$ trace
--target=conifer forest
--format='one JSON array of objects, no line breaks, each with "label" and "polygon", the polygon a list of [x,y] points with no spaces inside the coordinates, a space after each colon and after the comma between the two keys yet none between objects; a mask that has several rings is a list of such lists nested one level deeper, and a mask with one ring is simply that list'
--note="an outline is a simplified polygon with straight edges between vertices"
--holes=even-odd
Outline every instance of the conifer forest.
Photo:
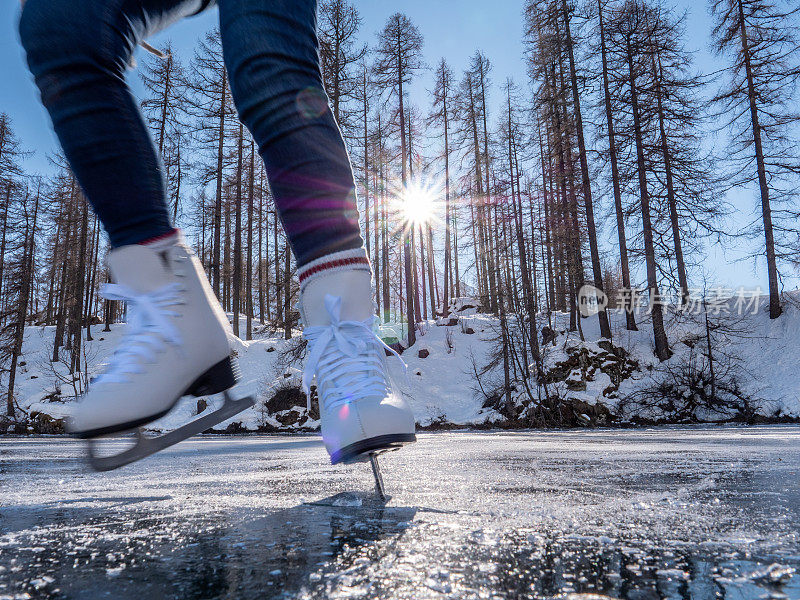
[{"label": "conifer forest", "polygon": [[[318,17],[319,50],[327,99],[300,95],[297,101],[312,115],[327,100],[344,136],[353,166],[363,238],[373,266],[377,314],[404,348],[415,344],[421,322],[449,318],[457,299],[470,298],[498,321],[496,365],[504,374],[506,392],[512,380],[541,398],[543,345],[554,314],[562,313],[569,330],[578,334],[593,320],[601,338],[613,339],[612,326],[629,332],[645,329],[657,361],[669,361],[675,344],[663,313],[690,301],[691,291],[706,286],[703,268],[709,247],[737,238],[749,240],[759,261],[769,319],[780,320],[785,312],[784,279],[796,275],[800,260],[800,8],[791,0],[706,0],[713,27],[702,41],[687,39],[687,15],[667,1],[646,0],[520,0],[527,78],[517,81],[498,71],[477,40],[466,69],[454,69],[446,56],[433,59],[425,52],[426,41],[412,19],[398,11],[377,31],[366,30],[357,7],[346,0],[321,0]],[[138,64],[128,74],[142,85],[141,109],[162,161],[172,215],[203,265],[237,335],[245,341],[264,333],[290,339],[298,328],[298,282],[258,149],[233,107],[218,30],[212,28],[191,49],[157,48],[137,53]],[[84,378],[87,341],[125,319],[125,305],[102,298],[98,290],[111,279],[103,262],[109,242],[62,155],[51,153],[48,173],[29,172],[25,159],[39,150],[18,134],[14,120],[0,107],[0,345],[3,412],[11,422],[20,415],[15,393],[26,326],[55,327],[49,359]],[[737,190],[751,199],[752,212],[742,230],[728,229],[729,193]],[[608,307],[589,317],[581,316],[578,291],[588,284],[608,296]],[[626,311],[611,319],[610,309],[623,305],[629,290],[638,290],[648,312]],[[694,61],[697,44],[709,45],[720,69],[705,73]],[[425,72],[433,83],[421,103],[406,91]]]}]

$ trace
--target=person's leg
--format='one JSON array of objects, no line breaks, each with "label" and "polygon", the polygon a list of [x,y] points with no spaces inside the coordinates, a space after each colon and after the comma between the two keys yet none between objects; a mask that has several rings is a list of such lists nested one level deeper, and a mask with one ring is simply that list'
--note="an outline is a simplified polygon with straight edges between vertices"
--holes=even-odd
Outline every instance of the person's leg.
[{"label": "person's leg", "polygon": [[263,157],[273,195],[298,265],[301,318],[309,350],[303,377],[303,388],[310,399],[310,382],[316,378],[323,440],[334,465],[415,441],[413,413],[400,395],[393,393],[385,366],[385,345],[372,330],[376,317],[373,304],[372,273],[360,233],[353,174],[342,137],[328,104],[319,67],[315,0],[218,0],[223,48],[233,96],[241,118],[253,134]]},{"label": "person's leg", "polygon": [[167,206],[163,169],[135,99],[125,81],[125,73],[138,42],[175,21],[198,11],[209,3],[204,0],[26,0],[18,28],[28,62],[66,157],[78,181],[109,235],[112,245],[117,247],[157,238],[173,231]]},{"label": "person's leg", "polygon": [[[184,395],[205,396],[227,391],[238,379],[231,357],[228,320],[214,296],[199,260],[173,229],[168,214],[162,168],[138,107],[125,81],[125,71],[138,41],[177,20],[208,6],[207,0],[27,0],[20,22],[20,34],[28,59],[67,159],[115,246],[105,259],[115,283],[102,290],[105,298],[128,303],[127,335],[66,421],[68,432],[87,439],[140,427],[167,414]],[[91,458],[93,466],[101,470],[118,467],[227,419],[251,405],[252,401],[237,402],[227,396],[222,408],[155,441],[139,437],[135,446],[114,457]]]},{"label": "person's leg", "polygon": [[320,72],[316,31],[316,0],[218,0],[222,40],[233,98],[243,121],[252,133],[265,163],[270,184],[282,222],[299,267],[332,254],[367,260],[359,227],[354,181],[350,161],[339,130],[328,104]]}]

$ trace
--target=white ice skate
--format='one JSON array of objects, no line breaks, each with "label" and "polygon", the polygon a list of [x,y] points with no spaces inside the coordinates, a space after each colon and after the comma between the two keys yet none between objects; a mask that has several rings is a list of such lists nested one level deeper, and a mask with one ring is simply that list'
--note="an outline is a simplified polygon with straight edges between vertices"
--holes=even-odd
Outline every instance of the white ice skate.
[{"label": "white ice skate", "polygon": [[303,336],[309,343],[309,353],[303,375],[303,386],[308,398],[312,379],[316,378],[323,439],[333,464],[370,460],[379,494],[385,497],[376,455],[415,441],[415,421],[409,406],[393,388],[386,367],[386,350],[398,357],[373,331],[375,320],[372,298],[371,274],[369,270],[332,270],[314,276],[302,289],[299,307],[304,328]]},{"label": "white ice skate", "polygon": [[133,462],[209,428],[252,406],[253,398],[234,400],[226,391],[235,385],[238,375],[232,359],[228,336],[229,324],[210,287],[199,262],[188,247],[180,242],[160,250],[140,245],[124,246],[109,253],[107,261],[115,283],[105,287],[104,297],[128,302],[128,330],[104,372],[95,379],[66,427],[74,436],[91,440],[99,436],[136,429],[166,415],[184,395],[203,396],[225,392],[225,402],[221,408],[161,437],[147,438],[140,431],[136,445],[121,454],[102,458],[96,455],[94,444],[90,441],[90,463],[98,470],[109,470]]}]

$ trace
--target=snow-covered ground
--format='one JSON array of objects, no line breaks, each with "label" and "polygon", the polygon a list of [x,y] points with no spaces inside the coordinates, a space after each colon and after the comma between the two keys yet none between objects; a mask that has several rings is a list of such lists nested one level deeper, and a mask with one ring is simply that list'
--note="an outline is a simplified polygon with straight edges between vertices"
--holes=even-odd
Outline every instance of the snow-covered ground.
[{"label": "snow-covered ground", "polygon": [[560,598],[567,599],[800,599],[800,429],[796,426],[674,426],[647,429],[552,432],[470,432],[421,434],[418,442],[381,459],[391,502],[379,505],[372,493],[372,477],[367,464],[331,468],[317,435],[202,436],[111,474],[90,473],[79,459],[84,446],[67,438],[0,438],[0,598],[209,600],[217,598],[412,599]]},{"label": "snow-covered ground", "polygon": [[[640,399],[642,390],[659,389],[658,384],[695,364],[705,350],[704,319],[680,317],[667,312],[668,335],[674,356],[661,365],[653,353],[652,330],[646,314],[638,315],[639,332],[625,331],[623,315],[612,314],[613,346],[624,350],[622,364],[631,370],[610,394],[611,378],[604,368],[577,366],[577,350],[586,349],[584,354],[602,366],[608,353],[596,344],[599,334],[596,318],[581,319],[584,342],[576,332],[568,332],[568,315],[557,313],[550,318],[540,314],[538,328],[549,325],[557,332],[555,343],[542,346],[549,370],[568,363],[563,380],[550,384],[548,391],[566,399],[607,407],[618,422],[638,418],[669,421],[680,420],[674,406],[652,406]],[[507,418],[479,392],[474,372],[487,362],[490,351],[498,346],[497,318],[477,313],[467,300],[458,300],[454,307],[458,323],[449,326],[443,320],[423,322],[417,343],[402,354],[409,370],[406,379],[398,360],[389,357],[389,365],[398,386],[408,398],[420,425],[443,424],[467,425],[502,424]],[[800,295],[786,295],[782,317],[770,321],[763,306],[755,313],[737,317],[711,314],[717,377],[735,378],[753,413],[771,418],[800,418]],[[276,405],[269,402],[280,388],[300,388],[300,364],[287,365],[281,359],[287,345],[297,343],[259,332],[251,342],[235,340],[234,346],[244,378],[236,393],[256,395],[256,407],[231,420],[249,430],[313,428],[318,424],[306,415],[302,398]],[[56,420],[69,415],[74,405],[75,388],[64,364],[51,362],[54,327],[27,327],[16,393],[17,402],[26,415],[48,415]],[[115,324],[110,332],[102,332],[100,325],[93,328],[94,341],[85,343],[89,377],[101,370],[103,360],[118,342],[124,326]],[[196,399],[185,399],[178,408],[153,426],[166,430],[187,421],[199,411]],[[700,409],[693,409],[691,420],[717,421],[732,417],[730,412]],[[691,404],[697,391],[679,389],[679,403]],[[524,386],[518,384],[515,396],[520,403]],[[700,395],[708,394],[708,384],[700,383]],[[499,381],[502,369],[492,379]]]}]

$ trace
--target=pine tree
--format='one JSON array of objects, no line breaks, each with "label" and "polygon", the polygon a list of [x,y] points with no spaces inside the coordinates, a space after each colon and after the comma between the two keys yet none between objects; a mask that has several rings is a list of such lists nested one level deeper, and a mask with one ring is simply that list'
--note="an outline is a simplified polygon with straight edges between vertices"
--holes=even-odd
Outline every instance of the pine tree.
[{"label": "pine tree", "polygon": [[223,57],[219,31],[215,29],[206,34],[199,44],[192,61],[191,76],[188,83],[187,109],[194,118],[194,135],[200,145],[200,149],[213,157],[213,162],[209,164],[200,163],[200,179],[203,184],[213,181],[215,185],[215,198],[211,223],[211,237],[210,270],[212,286],[218,297],[222,298],[222,233],[223,199],[226,159],[226,144],[229,133],[228,125],[234,114]]},{"label": "pine tree", "polygon": [[452,277],[451,272],[453,268],[452,263],[450,199],[450,130],[454,115],[454,107],[452,99],[453,89],[453,71],[443,57],[436,69],[436,80],[433,92],[433,109],[428,118],[427,124],[441,129],[442,135],[442,148],[441,157],[444,161],[444,192],[445,204],[444,221],[445,231],[444,254],[444,285],[442,289],[442,316],[447,317],[449,313],[449,305],[451,290],[449,282]]},{"label": "pine tree", "polygon": [[621,38],[628,70],[627,81],[629,88],[629,98],[633,121],[633,135],[636,154],[636,171],[638,182],[648,289],[656,355],[662,361],[668,359],[671,354],[663,322],[663,301],[659,288],[653,233],[650,190],[648,185],[645,155],[645,127],[642,116],[644,108],[640,98],[641,90],[639,86],[641,74],[649,67],[641,59],[641,51],[650,43],[647,35],[648,17],[647,12],[638,0],[627,0],[616,20],[618,34]]},{"label": "pine tree", "polygon": [[725,122],[732,143],[725,148],[732,165],[728,180],[730,189],[757,183],[760,194],[762,222],[769,288],[769,318],[777,318],[782,312],[779,294],[778,258],[785,257],[796,249],[787,248],[789,241],[775,234],[786,229],[796,236],[797,228],[790,223],[779,224],[787,219],[795,220],[798,212],[775,207],[795,198],[800,164],[796,142],[789,137],[789,132],[800,120],[795,99],[800,76],[800,45],[798,24],[799,8],[790,0],[709,0],[714,22],[713,36],[716,52],[729,60],[724,72],[727,80],[713,100],[719,108],[719,115]]},{"label": "pine tree", "polygon": [[153,56],[144,61],[139,74],[147,94],[146,98],[141,102],[143,112],[154,135],[154,139],[164,166],[164,173],[172,204],[173,219],[177,217],[179,211],[181,187],[185,165],[182,156],[186,136],[184,107],[183,102],[186,92],[186,84],[183,66],[179,59],[175,57],[171,43],[167,43],[164,50],[164,58]]},{"label": "pine tree", "polygon": [[[604,20],[605,6],[603,0],[598,0],[598,32],[602,67],[603,111],[605,116],[606,134],[609,151],[608,157],[611,168],[611,173],[618,241],[620,256],[620,265],[623,288],[631,291],[632,285],[630,275],[627,240],[617,153],[617,143],[614,120],[614,111],[611,98],[608,58]],[[630,307],[626,307],[626,328],[630,331],[637,331],[634,310]]]},{"label": "pine tree", "polygon": [[352,121],[357,109],[348,110],[348,103],[357,98],[363,72],[358,66],[367,53],[367,46],[358,42],[358,35],[361,19],[357,9],[345,0],[323,0],[319,5],[318,30],[320,49],[321,67],[325,88],[329,97],[332,111],[336,121],[345,132],[352,130]]},{"label": "pine tree", "polygon": [[[572,108],[575,119],[576,135],[578,143],[582,182],[582,188],[585,210],[585,216],[591,256],[592,268],[594,278],[593,285],[603,293],[603,279],[598,246],[591,184],[585,140],[577,72],[574,53],[574,45],[570,23],[571,13],[566,0],[561,0],[562,18],[563,18],[566,37],[565,42],[569,59],[570,83],[572,94]],[[598,312],[601,336],[610,339],[611,331],[607,314],[604,308]]]},{"label": "pine tree", "polygon": [[[381,89],[391,90],[391,94],[397,96],[401,146],[401,174],[402,190],[406,190],[408,184],[407,139],[404,86],[408,86],[416,73],[423,67],[422,56],[423,38],[416,26],[403,14],[395,13],[389,19],[378,37],[378,45],[375,50],[377,57],[374,67],[374,74],[377,86]],[[416,263],[411,247],[411,232],[407,226],[404,230],[403,244],[404,254],[404,273],[406,285],[406,314],[408,322],[408,346],[414,345],[416,338],[416,325],[414,295],[412,276],[412,262]]]}]

